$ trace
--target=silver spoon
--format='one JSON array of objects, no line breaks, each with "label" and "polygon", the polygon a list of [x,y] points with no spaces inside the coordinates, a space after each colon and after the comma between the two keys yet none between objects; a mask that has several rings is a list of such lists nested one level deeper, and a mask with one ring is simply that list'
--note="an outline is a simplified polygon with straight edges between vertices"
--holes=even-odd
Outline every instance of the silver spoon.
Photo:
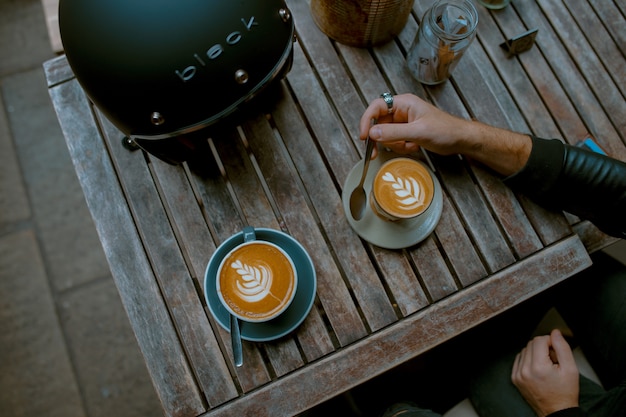
[{"label": "silver spoon", "polygon": [[[240,330],[239,325],[239,319],[235,316],[231,314],[230,317],[230,330],[234,361],[235,365],[239,367],[243,365],[243,360],[242,343]],[[245,226],[243,229],[244,242],[248,242],[252,241],[256,239],[255,229],[251,226]]]},{"label": "silver spoon", "polygon": [[233,350],[234,362],[237,367],[242,366],[243,362],[242,344],[239,326],[239,321],[237,317],[231,314],[230,319],[230,329],[232,346]]},{"label": "silver spoon", "polygon": [[352,192],[349,203],[350,205],[350,211],[353,218],[358,221],[362,218],[365,212],[367,198],[365,190],[363,186],[366,176],[375,142],[368,136],[366,140],[366,150],[364,159],[362,176],[358,185]]}]

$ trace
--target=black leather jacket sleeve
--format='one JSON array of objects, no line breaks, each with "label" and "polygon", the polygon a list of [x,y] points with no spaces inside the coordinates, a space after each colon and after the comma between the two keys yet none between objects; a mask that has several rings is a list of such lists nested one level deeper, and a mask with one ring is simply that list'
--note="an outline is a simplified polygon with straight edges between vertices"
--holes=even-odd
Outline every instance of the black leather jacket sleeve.
[{"label": "black leather jacket sleeve", "polygon": [[547,417],[585,417],[586,415],[580,408],[576,407],[575,408],[571,408],[559,411],[556,412],[548,415]]},{"label": "black leather jacket sleeve", "polygon": [[509,187],[526,195],[538,203],[547,207],[566,211],[583,219],[589,220],[605,233],[620,238],[626,238],[626,163],[612,158],[563,143],[557,139],[549,140],[532,137],[533,145],[529,159],[524,168],[504,180]]}]

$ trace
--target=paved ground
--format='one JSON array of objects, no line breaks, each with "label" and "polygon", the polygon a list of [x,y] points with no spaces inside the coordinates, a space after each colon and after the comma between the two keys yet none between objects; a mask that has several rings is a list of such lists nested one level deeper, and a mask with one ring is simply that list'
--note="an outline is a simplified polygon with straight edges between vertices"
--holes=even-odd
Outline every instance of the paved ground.
[{"label": "paved ground", "polygon": [[[78,416],[100,417],[161,416],[162,412],[115,287],[84,200],[47,92],[41,63],[53,57],[40,0],[0,0],[0,417],[45,416],[73,417]],[[423,367],[426,358],[354,391],[352,396],[343,396],[306,415],[361,415],[364,407],[375,409],[406,394],[397,388],[399,380],[406,379],[413,389],[421,382],[425,390],[438,377]],[[626,253],[622,246],[612,252],[617,255]],[[381,391],[381,387],[394,387],[392,392]],[[448,355],[445,347],[439,354]],[[449,387],[449,380],[440,385]]]},{"label": "paved ground", "polygon": [[163,415],[144,363],[123,309],[68,154],[66,146],[48,96],[41,63],[53,57],[40,0],[0,0],[0,416],[119,417]]}]

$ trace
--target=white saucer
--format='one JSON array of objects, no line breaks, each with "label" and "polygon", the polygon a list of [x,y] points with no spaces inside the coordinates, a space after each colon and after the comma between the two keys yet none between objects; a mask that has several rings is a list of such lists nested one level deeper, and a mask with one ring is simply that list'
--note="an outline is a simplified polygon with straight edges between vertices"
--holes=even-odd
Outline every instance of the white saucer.
[{"label": "white saucer", "polygon": [[[433,174],[434,186],[434,196],[431,204],[424,214],[415,219],[403,220],[394,222],[383,220],[372,211],[369,204],[369,196],[373,179],[380,166],[386,161],[400,155],[379,148],[378,156],[370,162],[364,185],[368,202],[366,211],[362,219],[357,221],[351,215],[349,204],[350,195],[359,182],[362,174],[363,160],[359,161],[351,170],[343,186],[342,199],[345,215],[351,227],[363,239],[377,246],[388,249],[400,249],[412,246],[422,241],[432,233],[439,221],[443,207],[443,199],[442,190],[437,178]],[[408,157],[415,159],[410,156],[402,155],[402,157]]]}]

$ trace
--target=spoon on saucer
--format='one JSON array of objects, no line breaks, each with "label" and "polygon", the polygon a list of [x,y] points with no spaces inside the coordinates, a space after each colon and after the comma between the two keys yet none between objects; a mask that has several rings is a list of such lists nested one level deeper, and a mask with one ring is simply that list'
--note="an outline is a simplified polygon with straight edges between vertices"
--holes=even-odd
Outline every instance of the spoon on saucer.
[{"label": "spoon on saucer", "polygon": [[230,329],[234,360],[236,366],[239,367],[243,365],[243,357],[241,336],[239,326],[239,322],[238,318],[231,314],[230,319]]},{"label": "spoon on saucer", "polygon": [[[239,319],[235,315],[231,314],[230,317],[230,328],[231,340],[235,365],[239,367],[243,365],[243,360],[242,341],[241,336]],[[244,242],[250,242],[256,240],[255,229],[251,226],[245,226],[243,229],[243,234]]]},{"label": "spoon on saucer", "polygon": [[365,190],[363,186],[366,176],[375,142],[368,136],[366,140],[366,150],[363,162],[363,172],[359,183],[354,190],[353,190],[349,201],[350,211],[353,218],[358,221],[362,218],[365,212],[367,198]]}]

